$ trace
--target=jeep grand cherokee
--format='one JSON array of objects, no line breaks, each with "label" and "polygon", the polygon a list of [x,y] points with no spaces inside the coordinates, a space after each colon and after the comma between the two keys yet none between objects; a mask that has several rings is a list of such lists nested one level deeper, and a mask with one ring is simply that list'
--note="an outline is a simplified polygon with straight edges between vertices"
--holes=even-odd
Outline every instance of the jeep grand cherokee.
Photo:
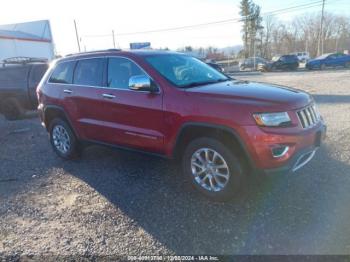
[{"label": "jeep grand cherokee", "polygon": [[78,156],[83,144],[96,143],[145,152],[169,158],[181,159],[184,174],[194,187],[212,200],[228,200],[242,187],[245,180],[250,173],[268,173],[296,171],[311,160],[325,135],[325,126],[313,99],[309,94],[289,87],[235,80],[224,75],[196,58],[175,52],[106,50],[67,56],[53,64],[39,85],[37,92],[39,100],[39,109],[42,121],[50,135],[50,140],[54,150],[60,157],[70,159]]}]

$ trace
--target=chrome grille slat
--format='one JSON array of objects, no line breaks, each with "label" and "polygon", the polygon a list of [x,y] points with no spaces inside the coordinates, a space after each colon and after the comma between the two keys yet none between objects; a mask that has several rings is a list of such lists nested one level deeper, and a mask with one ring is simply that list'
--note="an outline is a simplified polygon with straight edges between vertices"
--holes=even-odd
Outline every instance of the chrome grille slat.
[{"label": "chrome grille slat", "polygon": [[315,123],[316,121],[317,123],[317,116],[316,115],[313,107],[309,107],[310,112],[312,117]]},{"label": "chrome grille slat", "polygon": [[317,122],[320,118],[319,114],[316,112],[314,108],[313,109],[313,110],[317,120]]},{"label": "chrome grille slat", "polygon": [[308,106],[298,111],[297,114],[298,117],[302,127],[305,129],[307,128],[311,128],[312,126],[316,125],[319,120],[319,118],[313,106],[313,105],[309,106]]},{"label": "chrome grille slat", "polygon": [[312,118],[310,113],[309,108],[307,108],[305,109],[307,117],[309,120],[310,125],[314,124],[314,122]]},{"label": "chrome grille slat", "polygon": [[312,115],[312,111],[310,107],[308,108],[307,109],[307,110],[311,118],[313,123],[317,122],[316,121],[313,114]]},{"label": "chrome grille slat", "polygon": [[305,126],[305,122],[301,113],[302,112],[297,112],[297,114],[302,126],[304,127]]},{"label": "chrome grille slat", "polygon": [[305,112],[304,111],[303,109],[301,112],[302,117],[303,115],[303,121],[304,119],[305,126],[309,126],[310,125]]}]

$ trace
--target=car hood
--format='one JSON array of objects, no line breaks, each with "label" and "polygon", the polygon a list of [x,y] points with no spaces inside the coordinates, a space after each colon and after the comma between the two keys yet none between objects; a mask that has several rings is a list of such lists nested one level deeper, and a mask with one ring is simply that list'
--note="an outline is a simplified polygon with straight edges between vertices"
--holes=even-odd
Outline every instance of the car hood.
[{"label": "car hood", "polygon": [[300,90],[288,87],[271,84],[257,82],[241,81],[234,80],[230,81],[185,89],[190,93],[195,93],[212,100],[215,99],[219,99],[223,101],[232,102],[244,105],[255,106],[259,108],[269,109],[270,111],[281,110],[292,110],[304,107],[313,101],[312,97],[308,94]]}]

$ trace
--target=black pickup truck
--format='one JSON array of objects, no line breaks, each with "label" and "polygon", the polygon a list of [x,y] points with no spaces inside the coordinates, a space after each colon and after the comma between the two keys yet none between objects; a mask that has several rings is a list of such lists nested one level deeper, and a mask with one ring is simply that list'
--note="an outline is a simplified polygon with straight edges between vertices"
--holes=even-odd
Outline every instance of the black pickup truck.
[{"label": "black pickup truck", "polygon": [[47,61],[43,59],[27,58],[13,58],[4,60],[0,66],[0,112],[9,120],[14,120],[18,119],[28,110],[36,109],[37,105],[36,88],[49,66]]}]

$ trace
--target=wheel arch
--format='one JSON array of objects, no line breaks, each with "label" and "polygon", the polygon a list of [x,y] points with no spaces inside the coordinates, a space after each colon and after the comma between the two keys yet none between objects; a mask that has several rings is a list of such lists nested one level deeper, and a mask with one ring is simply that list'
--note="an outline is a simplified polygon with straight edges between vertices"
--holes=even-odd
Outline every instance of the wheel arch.
[{"label": "wheel arch", "polygon": [[172,155],[174,159],[179,159],[185,149],[187,144],[191,141],[196,138],[203,137],[208,137],[212,138],[217,139],[225,145],[229,145],[229,149],[234,151],[234,153],[239,153],[238,156],[243,159],[250,169],[256,169],[253,161],[244,142],[236,130],[226,126],[214,124],[194,122],[189,122],[182,125],[175,140],[174,146],[172,151]]},{"label": "wheel arch", "polygon": [[44,107],[43,114],[43,121],[48,132],[49,130],[51,121],[56,118],[60,118],[66,121],[73,131],[75,136],[78,138],[78,134],[75,129],[71,122],[71,121],[64,109],[62,107],[54,105],[48,105]]}]

